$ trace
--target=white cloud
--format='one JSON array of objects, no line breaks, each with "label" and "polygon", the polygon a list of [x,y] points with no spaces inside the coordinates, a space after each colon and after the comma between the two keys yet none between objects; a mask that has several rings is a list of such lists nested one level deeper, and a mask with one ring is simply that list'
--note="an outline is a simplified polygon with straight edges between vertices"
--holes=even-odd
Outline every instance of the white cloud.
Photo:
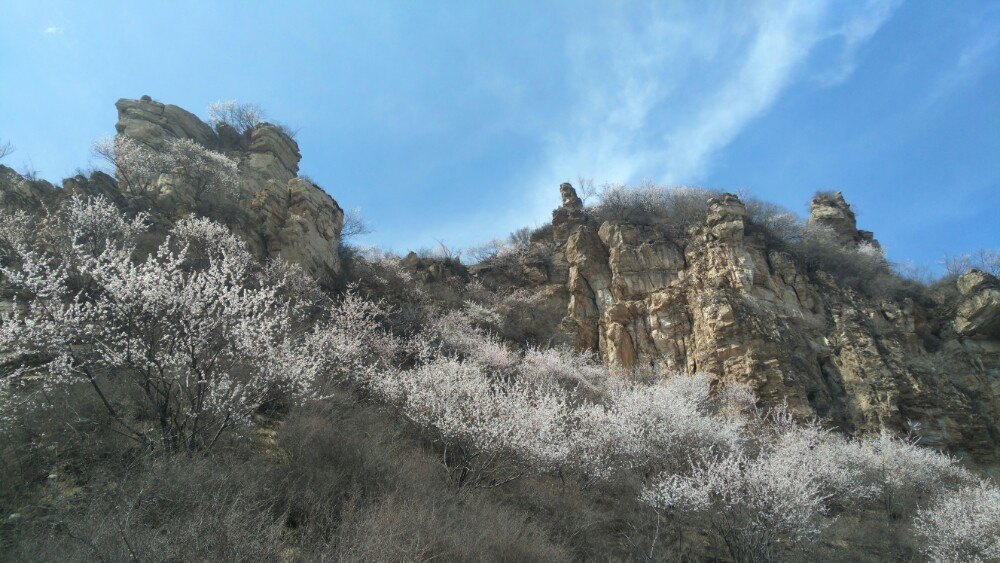
[{"label": "white cloud", "polygon": [[43,30],[43,34],[48,35],[60,35],[64,33],[64,28],[56,26],[48,26]]},{"label": "white cloud", "polygon": [[[696,183],[704,177],[712,162],[713,155],[732,141],[754,119],[765,113],[799,75],[817,44],[832,39],[841,43],[828,84],[844,80],[851,74],[858,47],[871,38],[897,7],[898,0],[872,0],[843,14],[838,7],[819,1],[784,3],[766,1],[734,9],[689,13],[652,14],[625,37],[580,36],[576,53],[598,53],[607,57],[605,64],[594,64],[591,58],[573,66],[578,75],[571,81],[585,89],[572,124],[551,140],[547,162],[528,183],[552,195],[540,199],[549,205],[555,197],[558,182],[580,174],[601,181],[634,181],[645,178],[672,183]],[[602,51],[604,44],[615,46]]]},{"label": "white cloud", "polygon": [[[449,226],[459,240],[474,232],[501,232],[545,220],[559,201],[557,184],[583,175],[597,182],[632,182],[647,179],[670,183],[696,184],[705,177],[717,152],[727,146],[755,119],[766,113],[788,86],[805,77],[820,78],[821,87],[840,83],[851,75],[858,50],[887,21],[898,6],[899,0],[870,0],[864,4],[837,4],[823,0],[783,3],[762,0],[755,4],[736,4],[706,9],[672,6],[597,15],[573,34],[567,47],[569,74],[567,85],[572,103],[568,118],[563,123],[547,123],[546,151],[541,165],[518,179],[507,191],[521,203],[505,216],[493,210]],[[816,62],[810,59],[819,44],[835,47],[835,52]]]}]

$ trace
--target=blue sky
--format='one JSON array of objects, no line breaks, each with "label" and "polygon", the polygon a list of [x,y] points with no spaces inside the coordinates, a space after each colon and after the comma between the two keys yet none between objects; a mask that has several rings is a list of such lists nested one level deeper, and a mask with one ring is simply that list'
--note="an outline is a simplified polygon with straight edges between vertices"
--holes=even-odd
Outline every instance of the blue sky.
[{"label": "blue sky", "polygon": [[859,211],[860,226],[874,231],[893,260],[932,264],[942,256],[1000,244],[1000,3],[909,1],[675,3],[585,2],[56,2],[0,0],[0,135],[18,148],[4,163],[19,168],[27,164],[53,181],[94,163],[89,143],[114,132],[116,99],[146,94],[203,115],[209,102],[232,99],[257,102],[275,119],[301,129],[302,169],[347,208],[358,207],[377,230],[364,241],[398,250],[445,243],[463,247],[548,219],[558,200],[558,183],[582,176],[601,182],[637,182],[644,179],[749,192],[804,214],[811,194],[818,189],[840,189]]}]

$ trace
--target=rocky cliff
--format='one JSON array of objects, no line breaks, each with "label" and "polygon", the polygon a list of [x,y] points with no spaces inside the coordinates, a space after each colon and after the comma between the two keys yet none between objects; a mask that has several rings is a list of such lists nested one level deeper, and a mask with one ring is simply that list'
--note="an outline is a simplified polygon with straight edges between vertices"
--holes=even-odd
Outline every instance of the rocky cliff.
[{"label": "rocky cliff", "polygon": [[[801,418],[816,417],[845,432],[906,431],[911,420],[920,424],[924,443],[947,448],[993,468],[1000,462],[1000,280],[974,269],[942,288],[914,297],[874,297],[842,283],[834,276],[781,247],[753,228],[746,203],[733,194],[714,194],[697,221],[680,234],[643,221],[603,218],[586,208],[570,184],[561,185],[562,205],[553,212],[552,228],[536,232],[520,264],[515,285],[532,288],[547,297],[536,305],[537,318],[563,317],[552,340],[599,352],[606,362],[628,368],[657,367],[668,370],[697,371],[752,385],[767,405],[785,404]],[[173,139],[187,139],[236,161],[239,179],[237,191],[205,195],[177,174],[162,174],[141,199],[126,193],[116,178],[101,172],[64,180],[62,190],[44,181],[29,180],[0,165],[0,208],[35,211],[55,205],[69,194],[103,195],[129,210],[149,212],[156,228],[192,211],[222,221],[240,234],[260,257],[285,257],[329,284],[341,274],[339,246],[344,212],[329,195],[297,172],[301,153],[292,137],[266,122],[241,133],[223,124],[214,129],[186,110],[145,98],[118,101],[118,134],[154,148]],[[809,225],[827,230],[839,246],[875,253],[880,248],[872,233],[858,229],[854,212],[840,193],[823,193],[812,201]],[[501,275],[489,263],[466,267],[412,256],[402,262],[426,279],[489,280]]]},{"label": "rocky cliff", "polygon": [[[906,431],[911,421],[920,423],[923,442],[951,450],[993,467],[1000,459],[1000,286],[996,277],[974,270],[960,277],[944,297],[876,299],[844,286],[828,273],[810,267],[749,229],[746,205],[736,195],[724,194],[710,199],[704,222],[680,238],[649,225],[597,220],[584,207],[571,185],[561,185],[563,205],[553,213],[552,233],[555,252],[546,282],[562,287],[562,303],[567,313],[559,331],[578,347],[598,351],[607,362],[627,367],[656,366],[664,369],[707,372],[721,379],[750,383],[768,405],[785,403],[801,418],[817,417],[830,426],[847,432]],[[809,222],[832,230],[842,245],[878,245],[870,232],[858,230],[850,207],[839,193],[817,195]]]},{"label": "rocky cliff", "polygon": [[260,257],[281,258],[299,264],[329,285],[341,272],[339,248],[344,213],[335,200],[310,180],[298,175],[300,155],[297,143],[278,127],[264,122],[241,134],[223,123],[214,129],[193,114],[173,105],[160,103],[145,96],[139,100],[123,99],[115,103],[118,111],[117,133],[149,147],[160,148],[169,139],[188,139],[200,146],[223,154],[237,163],[238,178],[232,191],[204,194],[182,175],[165,173],[153,182],[144,198],[127,193],[115,178],[102,172],[65,179],[62,190],[44,181],[27,181],[8,168],[0,166],[0,207],[35,210],[52,205],[69,194],[102,195],[133,211],[149,212],[155,227],[170,223],[179,217],[192,212],[223,222],[244,238]]}]

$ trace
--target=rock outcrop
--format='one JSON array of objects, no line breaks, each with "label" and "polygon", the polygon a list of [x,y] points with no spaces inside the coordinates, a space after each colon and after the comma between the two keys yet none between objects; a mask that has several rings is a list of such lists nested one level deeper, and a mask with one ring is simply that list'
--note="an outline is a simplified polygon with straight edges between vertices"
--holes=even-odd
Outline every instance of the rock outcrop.
[{"label": "rock outcrop", "polygon": [[1000,283],[996,277],[979,270],[973,269],[958,278],[957,285],[960,295],[956,310],[954,322],[954,329],[959,336],[972,338],[981,341],[1000,341]]},{"label": "rock outcrop", "polygon": [[166,227],[179,217],[191,212],[223,222],[243,238],[254,252],[263,258],[280,258],[299,264],[326,284],[334,283],[341,271],[339,248],[344,213],[334,199],[307,178],[298,176],[300,155],[297,143],[277,126],[263,123],[241,134],[221,123],[218,132],[191,113],[179,107],[154,101],[146,95],[138,100],[122,99],[117,102],[118,120],[116,127],[118,134],[129,137],[153,148],[161,148],[168,139],[188,139],[206,148],[223,153],[238,163],[238,181],[234,192],[204,194],[181,174],[163,174],[153,185],[152,194],[144,198],[125,195],[114,178],[99,172],[88,177],[78,176],[65,180],[61,190],[45,182],[28,182],[9,169],[0,167],[0,206],[38,209],[72,193],[105,196],[126,209],[150,212],[156,229]]},{"label": "rock outcrop", "polygon": [[155,145],[167,138],[188,138],[208,148],[217,149],[220,141],[214,130],[193,114],[177,106],[161,103],[153,100],[148,96],[143,96],[140,100],[120,99],[116,104],[119,119],[116,128],[118,133],[152,145]]},{"label": "rock outcrop", "polygon": [[842,244],[856,245],[866,243],[876,248],[880,248],[871,231],[858,230],[856,224],[856,215],[844,198],[841,192],[816,194],[811,203],[809,222],[809,226],[823,226],[832,230]]},{"label": "rock outcrop", "polygon": [[[808,269],[791,254],[769,246],[762,236],[748,234],[746,209],[739,197],[727,193],[709,200],[705,223],[686,236],[672,238],[653,226],[606,222],[598,225],[586,212],[570,185],[562,185],[563,205],[553,213],[553,233],[557,259],[566,263],[565,293],[566,315],[560,330],[578,347],[597,350],[607,362],[629,368],[647,367],[714,374],[720,379],[750,384],[768,406],[786,403],[801,418],[818,417],[828,425],[850,433],[905,431],[910,420],[921,423],[924,442],[960,453],[994,467],[1000,457],[1000,287],[994,277],[975,270],[957,280],[958,305],[918,303],[912,299],[874,299],[840,286],[830,274]],[[877,244],[871,234],[857,229],[854,215],[840,193],[814,199],[810,223],[832,228],[844,245]]]}]

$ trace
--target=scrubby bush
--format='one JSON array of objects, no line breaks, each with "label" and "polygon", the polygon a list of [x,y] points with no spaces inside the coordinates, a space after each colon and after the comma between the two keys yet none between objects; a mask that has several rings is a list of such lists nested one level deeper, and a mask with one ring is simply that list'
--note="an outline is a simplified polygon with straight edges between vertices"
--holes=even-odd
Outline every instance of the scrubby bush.
[{"label": "scrubby bush", "polygon": [[623,222],[644,225],[652,225],[674,237],[684,237],[690,228],[704,224],[707,214],[708,200],[720,192],[700,188],[686,187],[666,187],[648,182],[638,187],[630,187],[619,184],[606,185],[598,191],[596,203],[590,208],[590,212],[600,221]]},{"label": "scrubby bush", "polygon": [[506,239],[493,239],[477,246],[468,249],[463,253],[470,257],[474,263],[481,264],[487,263],[495,270],[512,277],[518,275],[522,264],[532,250],[531,240],[532,232],[530,228],[526,227],[511,233]]},{"label": "scrubby bush", "polygon": [[482,560],[511,561],[568,561],[572,559],[563,547],[555,544],[530,516],[519,514],[503,506],[486,506],[476,503],[440,499],[408,498],[404,495],[396,494],[386,497],[370,509],[347,512],[337,549],[338,558],[351,561],[427,561],[435,559],[463,561]]},{"label": "scrubby bush", "polygon": [[362,236],[372,233],[373,229],[369,223],[362,218],[360,208],[353,208],[344,212],[340,243],[345,245]]},{"label": "scrubby bush", "polygon": [[14,152],[14,147],[9,141],[5,142],[0,140],[0,160],[2,160]]},{"label": "scrubby bush", "polygon": [[802,241],[806,228],[803,220],[786,208],[755,198],[743,195],[743,199],[746,209],[746,224],[749,231],[763,235],[766,241],[775,246],[786,248]]}]

